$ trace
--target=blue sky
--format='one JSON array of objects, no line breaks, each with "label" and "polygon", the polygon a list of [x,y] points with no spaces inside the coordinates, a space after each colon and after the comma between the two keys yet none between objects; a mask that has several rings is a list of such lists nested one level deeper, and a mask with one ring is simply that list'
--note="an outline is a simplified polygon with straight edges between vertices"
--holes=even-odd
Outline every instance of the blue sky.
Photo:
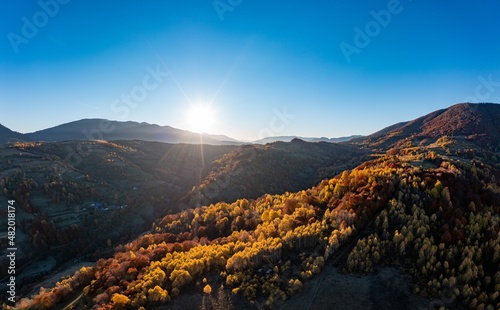
[{"label": "blue sky", "polygon": [[25,0],[21,1],[2,1],[0,5],[0,123],[18,132],[30,132],[83,118],[104,118],[116,120],[131,120],[190,129],[189,112],[192,105],[211,105],[213,121],[207,132],[248,140],[270,135],[287,135],[336,137],[354,134],[369,134],[393,123],[408,120],[462,101],[500,102],[500,26],[498,1],[432,1],[428,0],[350,1],[252,1],[248,0],[114,1]]}]

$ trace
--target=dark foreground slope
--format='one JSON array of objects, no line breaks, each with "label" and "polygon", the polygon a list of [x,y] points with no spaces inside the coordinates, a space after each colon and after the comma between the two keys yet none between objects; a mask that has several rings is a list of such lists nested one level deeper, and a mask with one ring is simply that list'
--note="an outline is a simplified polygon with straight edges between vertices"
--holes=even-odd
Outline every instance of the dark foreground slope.
[{"label": "dark foreground slope", "polygon": [[79,308],[161,308],[167,306],[175,309],[218,308],[234,309],[276,307],[284,300],[300,292],[312,278],[317,277],[333,260],[349,272],[368,273],[385,265],[399,266],[413,277],[412,291],[431,298],[443,297],[448,306],[466,305],[472,309],[487,307],[498,308],[500,278],[498,248],[500,244],[500,204],[500,170],[497,166],[476,160],[468,162],[443,158],[433,152],[423,151],[417,154],[383,156],[307,190],[279,195],[266,195],[255,201],[239,200],[231,204],[219,203],[166,216],[157,222],[151,232],[130,243],[118,246],[113,257],[81,270],[55,287],[19,304],[20,309],[35,307],[49,308],[72,296],[70,292],[84,292],[74,305]]}]

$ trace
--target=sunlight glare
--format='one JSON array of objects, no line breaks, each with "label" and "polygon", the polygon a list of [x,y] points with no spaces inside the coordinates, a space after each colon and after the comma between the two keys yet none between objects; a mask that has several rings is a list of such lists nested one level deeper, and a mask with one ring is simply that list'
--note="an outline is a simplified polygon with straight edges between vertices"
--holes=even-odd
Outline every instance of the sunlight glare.
[{"label": "sunlight glare", "polygon": [[207,105],[197,105],[193,106],[189,112],[189,120],[188,118],[190,130],[197,133],[207,133],[207,131],[211,130],[214,121],[213,118],[213,110]]}]

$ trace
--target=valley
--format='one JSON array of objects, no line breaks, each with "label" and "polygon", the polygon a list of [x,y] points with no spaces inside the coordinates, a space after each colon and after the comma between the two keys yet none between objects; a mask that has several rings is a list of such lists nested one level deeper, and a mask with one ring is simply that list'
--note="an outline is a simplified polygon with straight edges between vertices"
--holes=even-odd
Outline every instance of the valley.
[{"label": "valley", "polygon": [[[358,295],[356,307],[362,309],[386,309],[384,302],[391,302],[393,308],[410,307],[417,309],[441,302],[451,309],[493,309],[499,305],[500,264],[500,110],[498,104],[458,104],[411,121],[391,126],[372,135],[338,143],[308,142],[296,138],[288,142],[237,145],[177,144],[138,140],[29,142],[10,142],[1,148],[0,186],[6,199],[14,199],[18,205],[17,211],[20,274],[25,274],[17,309],[50,309],[70,303],[74,309],[162,309],[166,303],[173,309],[224,309],[325,308],[325,301],[353,299]],[[63,268],[73,268],[82,262],[84,266],[33,295],[34,283],[50,279]],[[77,160],[68,155],[70,150],[90,150]],[[398,298],[375,293],[380,287],[393,292]],[[2,250],[7,245],[3,235]]]}]

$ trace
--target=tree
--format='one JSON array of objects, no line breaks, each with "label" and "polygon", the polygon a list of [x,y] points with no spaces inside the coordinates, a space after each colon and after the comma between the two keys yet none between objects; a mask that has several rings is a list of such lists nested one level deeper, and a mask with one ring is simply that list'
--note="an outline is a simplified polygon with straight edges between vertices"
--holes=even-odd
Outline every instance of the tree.
[{"label": "tree", "polygon": [[203,292],[208,295],[210,295],[212,293],[212,289],[210,285],[208,284],[203,288]]},{"label": "tree", "polygon": [[159,301],[162,302],[168,301],[170,300],[170,296],[169,296],[167,291],[160,287],[161,286],[156,285],[153,289],[149,289],[148,292],[148,300],[155,302]]},{"label": "tree", "polygon": [[346,193],[347,189],[347,187],[342,185],[339,181],[335,186],[334,191],[333,189],[334,196],[338,198],[342,198],[345,193]]},{"label": "tree", "polygon": [[191,282],[192,278],[189,272],[185,270],[173,270],[169,278],[172,282],[172,287],[179,289],[180,288],[186,284],[190,282]]},{"label": "tree", "polygon": [[290,294],[293,294],[301,290],[302,288],[302,282],[298,279],[294,279],[296,280],[290,280],[290,289],[289,287]]},{"label": "tree", "polygon": [[113,295],[112,300],[115,306],[116,306],[119,308],[120,308],[124,307],[130,303],[130,299],[127,296],[117,293]]}]

